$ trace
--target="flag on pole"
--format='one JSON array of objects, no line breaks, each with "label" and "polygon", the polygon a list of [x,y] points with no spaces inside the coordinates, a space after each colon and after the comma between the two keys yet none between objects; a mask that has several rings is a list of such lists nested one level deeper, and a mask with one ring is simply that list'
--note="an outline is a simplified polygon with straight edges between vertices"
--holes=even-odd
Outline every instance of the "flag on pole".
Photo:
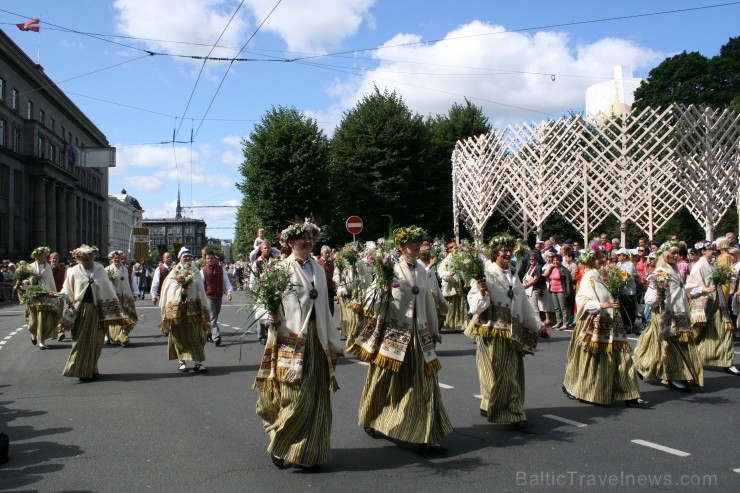
[{"label": "flag on pole", "polygon": [[15,24],[21,31],[25,31],[40,32],[40,17],[35,19],[30,19],[23,23]]}]

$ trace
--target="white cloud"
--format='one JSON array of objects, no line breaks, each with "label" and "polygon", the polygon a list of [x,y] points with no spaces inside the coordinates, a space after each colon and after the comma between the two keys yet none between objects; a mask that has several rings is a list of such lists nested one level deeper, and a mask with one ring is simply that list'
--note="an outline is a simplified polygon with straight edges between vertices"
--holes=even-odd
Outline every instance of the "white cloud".
[{"label": "white cloud", "polygon": [[157,193],[165,191],[166,189],[163,182],[157,178],[150,176],[139,175],[141,176],[125,176],[121,181],[125,184],[126,188],[131,194],[133,196],[139,195],[139,192],[150,193]]},{"label": "white cloud", "polygon": [[244,162],[243,145],[244,137],[236,135],[228,135],[221,139],[221,143],[225,145],[227,149],[221,152],[220,158],[220,162],[233,168],[237,168]]},{"label": "white cloud", "polygon": [[612,77],[614,65],[628,65],[637,70],[651,66],[663,58],[662,54],[624,39],[605,38],[588,45],[573,46],[567,34],[558,32],[540,32],[533,35],[506,31],[504,27],[473,21],[447,34],[444,41],[428,44],[408,44],[423,41],[421,37],[413,34],[400,34],[389,40],[373,55],[378,61],[378,66],[364,72],[365,77],[358,76],[333,85],[327,92],[339,100],[340,108],[352,108],[364,96],[372,92],[375,84],[382,91],[387,88],[401,96],[410,109],[423,115],[445,114],[453,103],[462,103],[465,96],[483,109],[495,127],[513,121],[537,121],[583,107],[586,87]]},{"label": "white cloud", "polygon": [[[368,12],[376,0],[302,0],[298,1],[285,1],[277,7],[261,29],[279,35],[285,42],[290,52],[325,53],[329,48],[338,46],[341,41],[357,32],[364,20],[370,29],[374,29],[375,22]],[[246,0],[255,15],[255,23],[258,24],[264,20],[276,4],[275,0]]]}]

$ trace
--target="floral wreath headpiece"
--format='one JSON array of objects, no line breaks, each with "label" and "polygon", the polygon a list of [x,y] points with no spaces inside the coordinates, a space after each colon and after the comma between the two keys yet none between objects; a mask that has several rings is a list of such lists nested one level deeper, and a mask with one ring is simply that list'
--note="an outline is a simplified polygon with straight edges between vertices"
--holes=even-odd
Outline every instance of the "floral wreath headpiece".
[{"label": "floral wreath headpiece", "polygon": [[31,258],[35,258],[40,255],[44,253],[48,254],[47,255],[51,253],[51,250],[49,246],[40,246],[36,248],[30,254]]},{"label": "floral wreath headpiece", "polygon": [[681,241],[677,241],[673,240],[674,241],[667,241],[661,244],[656,253],[656,257],[658,257],[666,251],[668,251],[673,248],[679,248],[687,246],[685,242]]},{"label": "floral wreath headpiece", "polygon": [[489,247],[492,249],[503,245],[513,247],[515,246],[517,241],[515,237],[509,233],[500,233],[492,238],[489,243]]},{"label": "floral wreath headpiece", "polygon": [[582,250],[579,258],[579,262],[583,264],[587,264],[593,261],[597,253],[601,251],[601,246],[596,242],[592,242],[587,248]]},{"label": "floral wreath headpiece", "polygon": [[97,246],[89,246],[83,243],[81,246],[71,251],[69,254],[75,258],[92,255],[94,257],[99,254],[99,250]]},{"label": "floral wreath headpiece", "polygon": [[287,244],[287,241],[301,236],[306,233],[310,233],[315,238],[320,233],[320,228],[315,224],[311,222],[309,218],[306,218],[303,223],[295,222],[281,232],[279,240],[283,244]]},{"label": "floral wreath headpiece", "polygon": [[399,245],[411,242],[416,242],[421,243],[428,239],[429,237],[428,233],[422,228],[415,225],[411,225],[413,226],[398,228],[393,231],[393,241]]}]

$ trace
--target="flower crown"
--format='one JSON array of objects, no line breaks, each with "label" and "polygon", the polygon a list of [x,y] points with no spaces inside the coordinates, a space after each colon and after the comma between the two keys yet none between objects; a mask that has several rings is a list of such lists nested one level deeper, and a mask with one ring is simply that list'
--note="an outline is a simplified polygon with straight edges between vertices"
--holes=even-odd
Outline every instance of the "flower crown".
[{"label": "flower crown", "polygon": [[83,243],[81,246],[71,251],[69,254],[75,258],[79,258],[79,257],[91,255],[96,256],[99,254],[99,250],[97,246],[89,246]]},{"label": "flower crown", "polygon": [[489,243],[489,247],[492,249],[504,245],[513,247],[516,243],[516,237],[508,233],[500,233],[492,238]]},{"label": "flower crown", "polygon": [[299,237],[306,233],[310,233],[314,238],[320,233],[320,228],[315,224],[311,222],[309,218],[306,218],[303,223],[297,222],[292,224],[281,232],[280,237],[280,242],[284,244],[289,240]]},{"label": "flower crown", "polygon": [[668,251],[673,248],[679,248],[687,246],[685,242],[681,241],[677,241],[673,240],[674,241],[667,241],[661,244],[656,253],[656,257],[658,257],[664,253],[664,252]]},{"label": "flower crown", "polygon": [[411,225],[413,226],[398,228],[393,231],[393,239],[398,245],[410,242],[416,242],[421,243],[429,237],[428,233],[422,228],[415,225]]},{"label": "flower crown", "polygon": [[36,248],[30,254],[31,258],[35,258],[40,255],[44,253],[48,254],[52,251],[51,250],[49,246],[40,246]]},{"label": "flower crown", "polygon": [[581,253],[579,257],[579,262],[583,264],[587,264],[593,261],[599,251],[601,251],[601,246],[596,242],[592,242],[588,248],[581,250]]}]

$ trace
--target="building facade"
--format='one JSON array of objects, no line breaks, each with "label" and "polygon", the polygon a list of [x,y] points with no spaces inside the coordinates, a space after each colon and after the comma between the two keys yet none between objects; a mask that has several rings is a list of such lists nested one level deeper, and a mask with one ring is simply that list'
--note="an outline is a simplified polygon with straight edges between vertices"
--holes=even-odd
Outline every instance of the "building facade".
[{"label": "building facade", "polygon": [[138,228],[142,227],[143,217],[143,210],[137,199],[127,194],[125,188],[119,195],[108,195],[109,237],[109,251],[116,250],[125,252],[128,260],[133,258],[133,228]]},{"label": "building facade", "polygon": [[143,220],[143,227],[149,229],[150,247],[161,249],[166,245],[166,249],[176,255],[180,247],[184,246],[190,250],[195,257],[199,257],[201,248],[207,245],[206,232],[206,223],[201,219],[187,218],[182,216],[182,209],[178,192],[178,198],[175,218],[165,218],[161,219],[147,218]]},{"label": "building facade", "polygon": [[109,147],[106,137],[54,83],[4,32],[0,29],[0,258],[26,259],[36,246],[46,245],[66,256],[70,250],[83,243],[99,246],[102,255],[107,253],[108,241],[108,168],[84,168],[79,165],[80,150],[86,147]]}]

